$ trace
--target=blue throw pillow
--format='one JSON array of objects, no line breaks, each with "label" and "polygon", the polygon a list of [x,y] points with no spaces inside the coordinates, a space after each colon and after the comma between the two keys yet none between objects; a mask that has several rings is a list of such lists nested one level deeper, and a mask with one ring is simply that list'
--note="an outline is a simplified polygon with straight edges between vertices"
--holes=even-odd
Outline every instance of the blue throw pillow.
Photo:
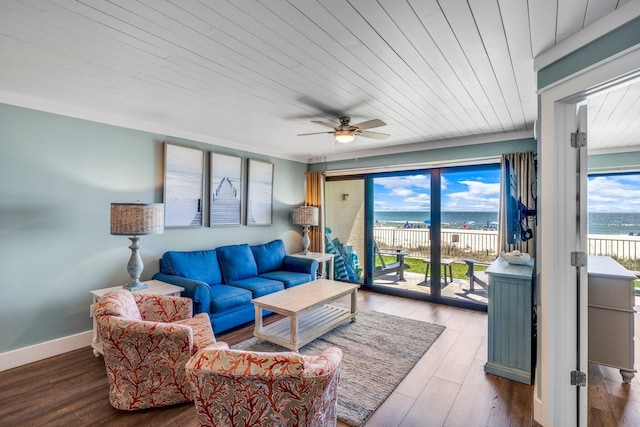
[{"label": "blue throw pillow", "polygon": [[163,269],[163,273],[175,275],[186,278],[202,281],[210,285],[220,284],[222,281],[222,275],[215,250],[207,250],[205,251],[188,251],[184,252],[174,251],[168,251],[163,254],[161,265]]},{"label": "blue throw pillow", "polygon": [[240,245],[231,245],[218,247],[216,250],[217,256],[225,283],[229,283],[258,275],[258,271],[254,256],[248,243]]},{"label": "blue throw pillow", "polygon": [[280,270],[282,269],[283,260],[286,254],[284,244],[282,240],[275,240],[265,244],[251,246],[251,250],[254,256],[257,266],[258,274],[262,274],[268,272]]}]

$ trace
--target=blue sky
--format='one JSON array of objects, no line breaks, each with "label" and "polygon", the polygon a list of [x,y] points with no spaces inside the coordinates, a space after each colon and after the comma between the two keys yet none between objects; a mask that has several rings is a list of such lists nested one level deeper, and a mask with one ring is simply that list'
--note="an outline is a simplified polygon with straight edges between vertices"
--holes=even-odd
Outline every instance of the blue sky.
[{"label": "blue sky", "polygon": [[[442,175],[442,211],[471,211],[498,212],[500,171],[496,170],[447,173]],[[374,209],[380,211],[430,211],[430,177],[423,175],[413,175],[378,178],[374,179],[375,204]]]},{"label": "blue sky", "polygon": [[[485,171],[461,172],[444,174],[442,178],[443,188],[443,211],[472,211],[493,212],[498,211],[500,172],[496,171]],[[590,177],[588,183],[588,212],[640,212],[640,174],[617,174],[619,175],[595,176]],[[414,175],[379,178],[375,178],[375,211],[430,211],[430,176]]]},{"label": "blue sky", "polygon": [[615,175],[602,175],[590,177],[588,183],[588,208],[589,212],[615,212],[636,213],[640,212],[640,174],[619,174]]}]

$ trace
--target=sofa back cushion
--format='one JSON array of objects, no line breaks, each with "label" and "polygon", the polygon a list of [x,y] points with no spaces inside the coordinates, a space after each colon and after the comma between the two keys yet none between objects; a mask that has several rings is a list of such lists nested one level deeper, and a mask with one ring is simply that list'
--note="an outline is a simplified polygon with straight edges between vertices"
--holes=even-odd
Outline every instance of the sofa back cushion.
[{"label": "sofa back cushion", "polygon": [[216,250],[219,263],[225,283],[229,283],[258,275],[258,269],[251,249],[248,244],[242,244],[240,245],[231,245],[218,247]]},{"label": "sofa back cushion", "polygon": [[286,254],[284,244],[282,240],[275,240],[265,244],[251,246],[251,250],[254,256],[259,274],[261,274],[282,269],[283,260]]},{"label": "sofa back cushion", "polygon": [[210,285],[214,285],[222,283],[222,275],[217,257],[216,250],[207,250],[203,251],[187,251],[183,252],[177,251],[169,251],[164,253],[160,264],[162,272],[164,273],[201,281]]}]

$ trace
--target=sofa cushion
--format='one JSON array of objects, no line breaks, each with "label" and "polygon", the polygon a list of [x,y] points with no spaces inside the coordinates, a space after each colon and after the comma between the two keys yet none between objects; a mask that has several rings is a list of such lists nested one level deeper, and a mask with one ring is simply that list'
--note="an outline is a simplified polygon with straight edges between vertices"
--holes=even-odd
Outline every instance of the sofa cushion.
[{"label": "sofa cushion", "polygon": [[242,244],[240,245],[231,245],[219,247],[216,250],[219,262],[225,283],[230,283],[250,277],[257,276],[258,272],[257,266],[252,252],[248,244]]},{"label": "sofa cushion", "polygon": [[164,273],[201,281],[210,285],[214,285],[222,283],[222,275],[217,257],[216,250],[207,250],[203,251],[188,251],[184,252],[174,251],[169,251],[164,253],[162,258],[161,265]]},{"label": "sofa cushion", "polygon": [[251,250],[254,256],[258,270],[258,274],[260,274],[281,269],[282,267],[283,260],[286,254],[284,244],[282,240],[275,240],[265,244],[251,246]]},{"label": "sofa cushion", "polygon": [[285,289],[283,282],[256,276],[252,277],[228,283],[229,286],[237,287],[251,291],[253,298],[260,297],[275,292]]},{"label": "sofa cushion", "polygon": [[251,304],[252,293],[248,290],[233,286],[223,285],[219,285],[211,288],[211,312],[224,311],[245,304]]},{"label": "sofa cushion", "polygon": [[260,275],[260,277],[268,279],[275,280],[282,282],[286,288],[299,285],[308,282],[312,280],[311,275],[304,273],[295,272],[287,271],[272,271]]}]

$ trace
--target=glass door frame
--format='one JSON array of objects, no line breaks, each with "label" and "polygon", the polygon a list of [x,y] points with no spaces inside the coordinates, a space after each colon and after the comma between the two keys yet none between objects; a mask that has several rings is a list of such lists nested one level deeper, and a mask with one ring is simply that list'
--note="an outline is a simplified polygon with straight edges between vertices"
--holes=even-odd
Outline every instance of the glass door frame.
[{"label": "glass door frame", "polygon": [[486,312],[488,308],[488,304],[463,300],[454,298],[443,297],[440,286],[433,286],[429,293],[394,288],[374,283],[374,276],[375,260],[373,231],[374,227],[374,178],[425,174],[430,176],[430,189],[431,195],[430,206],[431,228],[430,239],[431,283],[438,283],[442,280],[441,271],[442,247],[441,249],[442,217],[441,205],[442,201],[442,176],[447,173],[464,170],[464,171],[483,170],[499,168],[499,160],[491,163],[460,166],[437,167],[425,169],[417,169],[389,172],[372,173],[358,176],[365,179],[365,249],[366,265],[363,288],[381,293],[427,301]]}]

